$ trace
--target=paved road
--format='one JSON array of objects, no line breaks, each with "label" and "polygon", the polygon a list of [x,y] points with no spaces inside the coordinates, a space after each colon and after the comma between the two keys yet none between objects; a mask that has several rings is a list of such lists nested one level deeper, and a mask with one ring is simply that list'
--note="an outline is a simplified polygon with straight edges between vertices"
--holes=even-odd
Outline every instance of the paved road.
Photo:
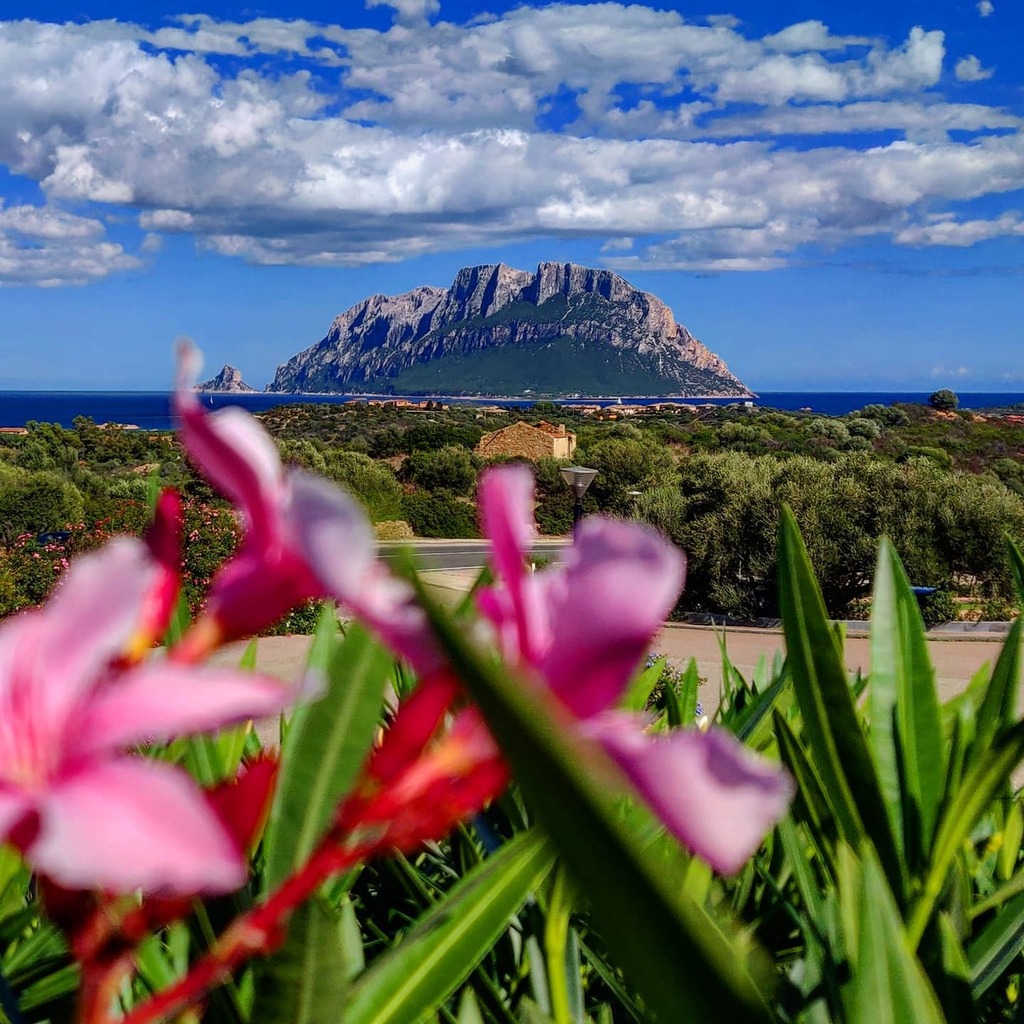
[{"label": "paved road", "polygon": [[[416,554],[417,564],[426,570],[447,570],[480,569],[485,565],[488,549],[488,542],[481,540],[425,540],[418,539],[407,542],[384,542],[380,544],[381,556],[387,561],[394,559],[400,550],[412,548]],[[534,547],[534,554],[548,561],[557,561],[569,543],[568,539],[539,540]]]},{"label": "paved road", "polygon": [[[653,651],[667,655],[674,663],[682,665],[691,657],[696,657],[701,674],[708,680],[700,691],[700,698],[709,712],[718,706],[718,693],[722,678],[718,631],[712,628],[671,624],[661,628],[652,647]],[[941,699],[946,700],[961,691],[977,669],[986,662],[992,665],[998,655],[1001,643],[999,638],[968,639],[934,638],[928,640],[928,647],[936,672]],[[309,644],[309,637],[269,637],[258,641],[257,669],[292,681],[298,678]],[[748,678],[762,653],[770,659],[775,651],[784,649],[783,637],[780,632],[748,629],[730,629],[724,633],[731,662]],[[855,637],[846,640],[847,665],[851,668],[869,669],[869,652],[867,638]],[[219,653],[218,660],[224,663],[237,661],[245,645],[237,644]]]}]

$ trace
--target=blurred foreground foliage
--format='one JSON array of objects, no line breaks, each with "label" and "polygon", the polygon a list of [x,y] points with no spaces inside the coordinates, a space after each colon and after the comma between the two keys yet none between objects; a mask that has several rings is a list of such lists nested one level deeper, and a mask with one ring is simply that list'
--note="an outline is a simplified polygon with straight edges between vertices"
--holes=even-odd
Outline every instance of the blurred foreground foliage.
[{"label": "blurred foreground foliage", "polygon": [[[849,672],[792,511],[780,514],[777,575],[788,657],[762,661],[747,679],[723,656],[723,686],[715,721],[755,750],[785,763],[797,786],[790,812],[736,877],[721,878],[667,837],[645,810],[607,797],[591,745],[552,727],[551,714],[475,646],[458,610],[429,609],[451,661],[506,752],[518,783],[483,815],[416,853],[363,865],[327,885],[293,917],[282,947],[215,991],[203,1018],[212,1022],[579,1024],[752,1021],[969,1023],[1020,1020],[1024,940],[1024,808],[1014,775],[1024,756],[1024,723],[1017,717],[1022,625],[1015,623],[994,666],[986,666],[949,701],[940,703],[916,602],[892,543],[883,542],[876,556],[872,604],[870,677]],[[229,898],[196,902],[188,919],[156,934],[142,946],[136,977],[115,996],[125,1009],[181,976],[227,919],[274,887],[312,846],[354,778],[369,745],[414,683],[360,628],[339,635],[333,612],[320,616],[309,668],[326,679],[323,696],[280,723],[281,763],[276,797],[252,860],[252,884]],[[0,850],[0,1012],[11,1022],[67,1020],[77,977],[59,934],[41,913],[30,879],[15,853]],[[655,731],[693,728],[699,680],[695,663],[679,672],[656,658],[641,669],[625,701],[630,709],[650,707]],[[250,726],[154,748],[150,754],[183,764],[206,786],[229,777],[263,745]],[[1011,544],[1008,572],[1023,599],[1024,560]]]}]

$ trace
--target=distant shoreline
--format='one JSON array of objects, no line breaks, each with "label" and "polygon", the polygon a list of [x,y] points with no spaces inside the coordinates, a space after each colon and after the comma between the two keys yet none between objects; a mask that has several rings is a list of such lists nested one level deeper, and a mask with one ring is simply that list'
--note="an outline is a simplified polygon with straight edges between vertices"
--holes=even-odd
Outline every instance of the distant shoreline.
[{"label": "distant shoreline", "polygon": [[643,401],[682,402],[736,400],[755,400],[760,396],[753,392],[707,395],[626,395],[590,396],[506,395],[474,394],[408,394],[276,391],[242,392],[211,390],[199,392],[205,394],[258,394],[270,397],[278,396],[292,398],[310,397],[319,398],[340,398],[374,400],[459,401],[543,402],[570,403],[609,402]]},{"label": "distant shoreline", "polygon": [[[0,391],[0,427],[21,427],[29,420],[71,427],[76,416],[86,416],[96,422],[137,424],[142,430],[172,430],[171,395],[166,391],[140,392],[82,392]],[[844,415],[870,404],[888,405],[894,402],[926,403],[930,392],[855,392],[769,391],[759,393],[756,399],[739,396],[658,396],[646,397],[620,396],[626,406],[652,406],[664,403],[700,405],[723,405],[752,400],[758,407],[793,412],[811,412],[818,415]],[[340,409],[347,398],[389,400],[402,396],[378,396],[298,395],[285,392],[206,392],[201,395],[202,404],[212,410],[235,405],[260,413],[275,406],[305,403],[325,403]],[[1024,406],[1024,390],[1013,392],[960,392],[961,409],[1005,409],[1019,414]],[[470,410],[491,404],[516,412],[517,408],[530,407],[542,399],[532,397],[515,399],[438,396],[443,404],[462,404]],[[589,405],[615,408],[616,396],[599,399],[561,399],[556,406],[559,410],[569,405]]]}]

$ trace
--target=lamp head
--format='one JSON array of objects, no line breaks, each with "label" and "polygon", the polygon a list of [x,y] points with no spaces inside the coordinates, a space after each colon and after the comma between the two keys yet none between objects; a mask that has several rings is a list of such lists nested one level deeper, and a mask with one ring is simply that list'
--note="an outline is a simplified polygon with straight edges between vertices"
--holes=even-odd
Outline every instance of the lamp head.
[{"label": "lamp head", "polygon": [[561,473],[573,492],[575,498],[582,498],[593,480],[598,474],[598,470],[577,466],[570,466],[561,468]]}]

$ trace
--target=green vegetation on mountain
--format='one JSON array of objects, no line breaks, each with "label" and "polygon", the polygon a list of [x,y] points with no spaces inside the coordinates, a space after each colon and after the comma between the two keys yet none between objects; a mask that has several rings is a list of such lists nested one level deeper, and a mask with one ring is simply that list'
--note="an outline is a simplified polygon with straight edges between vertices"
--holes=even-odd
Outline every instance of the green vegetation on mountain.
[{"label": "green vegetation on mountain", "polygon": [[562,397],[572,394],[616,396],[622,395],[714,394],[721,391],[721,379],[696,367],[687,368],[683,385],[679,381],[660,374],[634,350],[594,344],[563,335],[551,340],[521,344],[512,343],[493,348],[456,353],[407,368],[395,377],[365,381],[368,390],[394,394],[425,395],[429,394],[514,396],[528,394],[547,397]]}]

